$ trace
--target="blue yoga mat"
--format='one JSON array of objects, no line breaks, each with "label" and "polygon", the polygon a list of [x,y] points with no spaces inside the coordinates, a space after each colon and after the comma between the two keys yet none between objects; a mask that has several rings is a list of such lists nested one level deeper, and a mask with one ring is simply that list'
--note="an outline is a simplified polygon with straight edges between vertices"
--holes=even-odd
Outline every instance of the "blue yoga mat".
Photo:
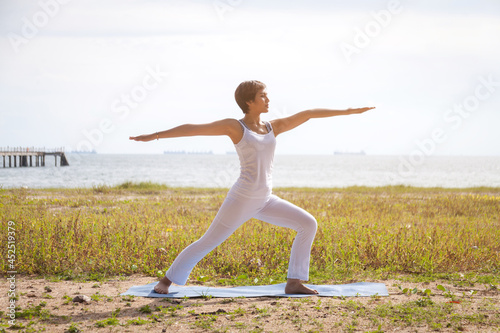
[{"label": "blue yoga mat", "polygon": [[219,287],[195,286],[180,286],[172,285],[169,289],[169,294],[157,294],[153,289],[158,282],[154,282],[149,284],[140,286],[133,286],[127,291],[120,295],[129,295],[146,297],[167,298],[182,298],[187,297],[192,298],[197,297],[210,296],[220,298],[243,297],[297,297],[320,296],[330,297],[337,296],[389,296],[386,286],[382,283],[373,283],[363,282],[340,285],[305,285],[318,291],[320,295],[288,294],[283,293],[286,283],[269,285],[230,287],[229,288]]}]

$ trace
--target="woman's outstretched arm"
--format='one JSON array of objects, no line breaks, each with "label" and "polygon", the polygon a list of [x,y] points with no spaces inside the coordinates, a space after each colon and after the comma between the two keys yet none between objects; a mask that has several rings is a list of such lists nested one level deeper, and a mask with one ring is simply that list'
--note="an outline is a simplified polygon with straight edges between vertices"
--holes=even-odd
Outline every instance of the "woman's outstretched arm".
[{"label": "woman's outstretched arm", "polygon": [[271,121],[275,134],[276,135],[290,130],[302,124],[310,119],[315,118],[321,118],[337,116],[342,115],[359,114],[375,108],[376,107],[365,107],[363,108],[351,108],[344,110],[322,109],[322,108],[306,110],[285,118],[276,119]]},{"label": "woman's outstretched arm", "polygon": [[227,135],[236,143],[241,139],[242,133],[241,127],[236,119],[223,119],[215,122],[204,124],[186,124],[175,127],[174,128],[158,132],[133,137],[129,137],[130,140],[147,142],[148,141],[165,138],[170,138],[190,136],[204,136]]}]

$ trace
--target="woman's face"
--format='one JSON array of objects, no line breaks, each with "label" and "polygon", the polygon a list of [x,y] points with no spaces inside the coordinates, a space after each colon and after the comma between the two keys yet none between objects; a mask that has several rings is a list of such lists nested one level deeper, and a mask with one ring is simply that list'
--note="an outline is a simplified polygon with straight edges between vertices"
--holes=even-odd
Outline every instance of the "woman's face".
[{"label": "woman's face", "polygon": [[260,89],[257,93],[253,101],[249,102],[249,108],[250,110],[254,110],[260,113],[267,113],[269,110],[269,99],[267,95],[267,91],[264,89]]}]

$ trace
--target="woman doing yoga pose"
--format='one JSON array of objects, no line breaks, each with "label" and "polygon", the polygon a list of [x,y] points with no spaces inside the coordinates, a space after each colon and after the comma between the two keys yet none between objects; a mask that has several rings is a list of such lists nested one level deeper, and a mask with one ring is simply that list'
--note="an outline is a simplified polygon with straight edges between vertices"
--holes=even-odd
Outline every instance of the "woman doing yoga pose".
[{"label": "woman doing yoga pose", "polygon": [[253,80],[241,83],[236,90],[235,99],[245,115],[241,120],[225,119],[206,124],[186,124],[164,131],[129,138],[136,141],[150,141],[155,139],[191,136],[227,135],[234,144],[240,160],[241,169],[239,178],[229,191],[215,218],[206,232],[201,238],[184,249],[173,262],[163,278],[154,288],[155,292],[167,294],[171,284],[184,285],[195,265],[206,255],[225,240],[239,227],[249,219],[254,218],[279,226],[290,228],[297,232],[291,249],[285,294],[317,294],[317,291],[303,285],[301,281],[307,281],[309,277],[309,264],[311,247],[317,228],[317,222],[313,216],[301,208],[272,194],[272,177],[273,159],[277,136],[298,126],[310,119],[362,113],[374,108],[370,107],[342,110],[320,109],[306,110],[287,117],[264,122],[260,120],[261,114],[269,112],[269,99],[263,82]]}]

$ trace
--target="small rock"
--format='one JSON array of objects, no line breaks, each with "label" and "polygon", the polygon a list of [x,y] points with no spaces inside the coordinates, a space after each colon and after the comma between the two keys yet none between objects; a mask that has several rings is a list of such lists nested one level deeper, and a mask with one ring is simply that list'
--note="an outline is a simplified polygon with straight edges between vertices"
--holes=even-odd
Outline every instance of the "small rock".
[{"label": "small rock", "polygon": [[74,297],[72,301],[74,302],[81,303],[90,303],[91,301],[90,297],[89,297],[85,295],[79,295],[75,297]]},{"label": "small rock", "polygon": [[52,290],[49,286],[45,286],[44,288],[46,292],[52,292]]}]

